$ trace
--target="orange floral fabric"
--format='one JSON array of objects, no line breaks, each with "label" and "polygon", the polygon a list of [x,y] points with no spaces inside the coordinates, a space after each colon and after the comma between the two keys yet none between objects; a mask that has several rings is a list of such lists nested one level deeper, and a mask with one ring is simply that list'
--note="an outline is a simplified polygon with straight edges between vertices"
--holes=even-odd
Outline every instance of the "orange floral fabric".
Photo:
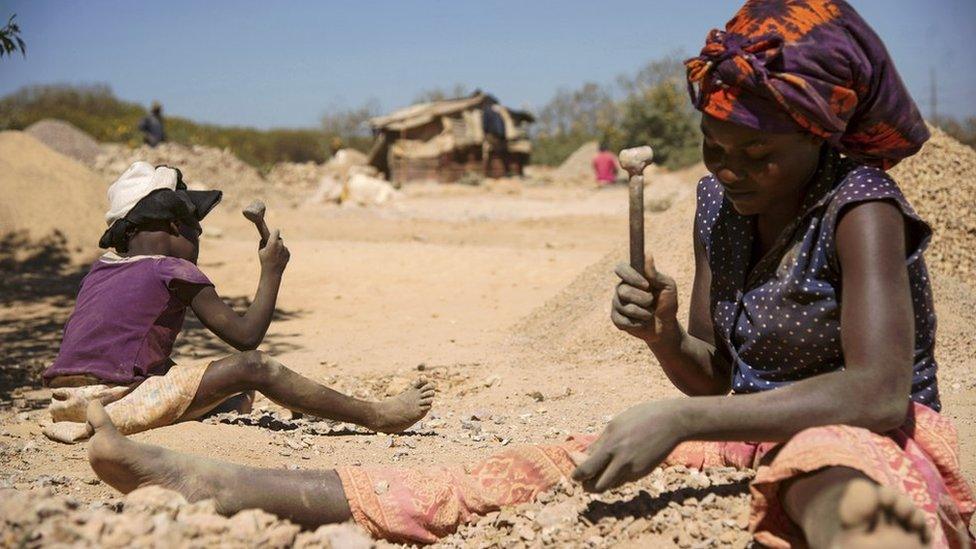
[{"label": "orange floral fabric", "polygon": [[[878,483],[895,488],[911,497],[916,506],[925,512],[937,547],[953,547],[956,532],[968,533],[967,526],[976,508],[973,493],[961,473],[956,432],[950,421],[929,408],[915,402],[908,421],[901,428],[884,435],[848,426],[828,426],[804,430],[785,443],[713,442],[690,441],[677,446],[664,463],[695,468],[726,466],[756,469],[756,476],[751,486],[752,512],[750,528],[758,542],[771,547],[804,546],[802,534],[779,505],[779,487],[788,479],[829,466],[842,466],[856,469]],[[430,543],[455,531],[459,525],[503,507],[528,502],[570,475],[575,466],[572,455],[585,450],[595,439],[595,435],[580,435],[558,445],[534,445],[513,448],[467,466],[445,466],[421,468],[369,467],[344,467],[337,469],[355,521],[375,536],[397,542]]]},{"label": "orange floral fabric", "polygon": [[696,108],[711,116],[755,129],[772,132],[806,131],[822,138],[858,162],[887,169],[916,152],[930,135],[916,105],[902,82],[884,45],[874,31],[845,0],[748,0],[723,29],[710,31],[700,55],[686,61],[689,92]]}]

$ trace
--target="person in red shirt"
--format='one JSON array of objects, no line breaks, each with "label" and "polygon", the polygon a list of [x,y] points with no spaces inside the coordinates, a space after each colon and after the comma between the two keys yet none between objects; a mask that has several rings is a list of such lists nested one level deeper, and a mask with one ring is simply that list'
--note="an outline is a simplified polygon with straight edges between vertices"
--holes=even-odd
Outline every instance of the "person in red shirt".
[{"label": "person in red shirt", "polygon": [[593,159],[592,163],[595,173],[598,186],[603,186],[612,184],[617,180],[618,166],[616,156],[609,151],[606,143],[601,143],[599,147],[599,152]]}]

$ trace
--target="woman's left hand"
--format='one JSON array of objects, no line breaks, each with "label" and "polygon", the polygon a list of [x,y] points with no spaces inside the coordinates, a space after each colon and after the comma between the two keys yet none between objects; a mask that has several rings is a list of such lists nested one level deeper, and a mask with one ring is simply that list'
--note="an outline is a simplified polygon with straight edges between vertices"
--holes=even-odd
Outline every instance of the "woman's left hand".
[{"label": "woman's left hand", "polygon": [[641,478],[658,466],[684,437],[678,420],[677,407],[674,401],[651,401],[633,407],[614,417],[588,451],[588,457],[572,474],[573,479],[582,483],[585,490],[592,492],[602,492]]}]

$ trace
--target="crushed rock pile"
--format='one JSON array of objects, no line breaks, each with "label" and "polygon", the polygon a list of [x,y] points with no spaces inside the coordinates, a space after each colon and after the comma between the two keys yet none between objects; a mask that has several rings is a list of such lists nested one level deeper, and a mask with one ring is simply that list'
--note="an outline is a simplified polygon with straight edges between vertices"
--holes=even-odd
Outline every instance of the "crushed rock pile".
[{"label": "crushed rock pile", "polygon": [[179,168],[182,172],[186,183],[191,187],[218,189],[224,191],[224,201],[233,204],[243,204],[255,198],[268,198],[270,187],[256,169],[237,158],[230,150],[196,145],[189,147],[174,143],[164,143],[154,148],[145,145],[134,149],[120,144],[103,144],[101,153],[95,161],[94,168],[106,181],[113,181],[133,162],[143,160],[155,165],[164,164]]},{"label": "crushed rock pile", "polygon": [[284,162],[277,163],[268,174],[266,178],[271,185],[308,190],[312,190],[318,188],[324,178],[330,178],[341,183],[347,181],[351,175],[358,173],[375,177],[379,174],[375,169],[366,165],[367,157],[360,151],[348,148],[339,150],[324,165],[311,162],[302,163]]},{"label": "crushed rock pile", "polygon": [[599,151],[599,145],[595,140],[584,144],[566,158],[560,166],[549,175],[554,184],[565,185],[593,184],[595,178],[593,173],[592,162],[593,159]]},{"label": "crushed rock pile", "polygon": [[68,122],[56,119],[44,119],[29,126],[24,131],[57,152],[74,159],[90,167],[94,162],[101,150],[97,141],[86,133]]},{"label": "crushed rock pile", "polygon": [[717,468],[698,471],[679,467],[657,468],[644,479],[600,495],[587,494],[575,484],[566,481],[538,497],[536,501],[489,514],[474,523],[462,526],[456,533],[439,541],[434,547],[531,547],[548,546],[571,547],[606,547],[624,545],[651,547],[665,546],[692,547],[747,547],[752,541],[748,528],[750,495],[747,487],[753,473],[729,468]]},{"label": "crushed rock pile", "polygon": [[312,190],[325,173],[324,166],[313,162],[300,163],[288,162],[279,162],[272,167],[271,171],[267,174],[266,178],[269,183],[274,186],[285,187],[306,190]]},{"label": "crushed rock pile", "polygon": [[918,154],[901,162],[890,172],[923,219],[932,225],[934,232],[931,244],[925,254],[926,260],[934,272],[954,275],[965,280],[971,280],[976,271],[976,209],[972,200],[976,193],[976,150],[957,141],[939,129],[930,126],[932,137]]},{"label": "crushed rock pile", "polygon": [[228,518],[217,514],[212,500],[189,503],[178,493],[157,487],[145,487],[132,492],[120,500],[84,504],[69,496],[56,495],[49,489],[29,491],[0,490],[0,547],[58,547],[269,547],[324,548],[335,547],[365,549],[376,545],[362,529],[352,523],[323,526],[314,531],[302,531],[299,526],[259,510],[244,510]]},{"label": "crushed rock pile", "polygon": [[100,234],[105,230],[104,215],[106,204],[105,193],[107,186],[103,180],[80,163],[51,149],[27,133],[15,131],[0,132],[0,192],[5,198],[0,204],[0,237],[37,241],[51,237],[55,233],[67,244],[71,252],[95,252]]}]

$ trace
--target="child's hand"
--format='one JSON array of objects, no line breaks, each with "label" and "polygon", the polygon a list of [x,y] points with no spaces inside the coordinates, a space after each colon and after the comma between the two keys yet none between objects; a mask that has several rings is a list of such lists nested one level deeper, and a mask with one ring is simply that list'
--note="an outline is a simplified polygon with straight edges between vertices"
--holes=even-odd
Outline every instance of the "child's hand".
[{"label": "child's hand", "polygon": [[262,271],[281,274],[285,269],[290,257],[290,253],[283,243],[280,237],[280,230],[276,229],[270,236],[266,245],[259,250],[259,255]]},{"label": "child's hand", "polygon": [[656,271],[652,255],[648,254],[645,266],[646,278],[627,263],[620,263],[614,271],[621,280],[617,287],[613,297],[611,318],[617,328],[648,342],[656,341],[661,334],[662,326],[676,322],[678,304],[676,283],[672,278]]}]

